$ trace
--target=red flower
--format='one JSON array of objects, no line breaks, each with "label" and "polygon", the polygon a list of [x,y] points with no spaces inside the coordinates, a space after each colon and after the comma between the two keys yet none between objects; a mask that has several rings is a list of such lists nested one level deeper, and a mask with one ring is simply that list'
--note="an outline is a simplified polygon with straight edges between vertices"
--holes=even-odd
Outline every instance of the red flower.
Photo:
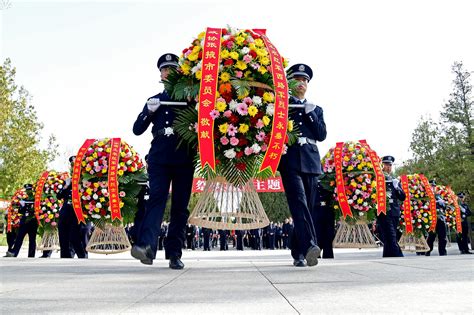
[{"label": "red flower", "polygon": [[232,113],[230,117],[229,118],[229,122],[234,125],[236,125],[239,121],[239,120],[238,116]]},{"label": "red flower", "polygon": [[232,66],[234,63],[233,59],[229,59],[231,58],[227,59],[226,59],[224,63],[225,66]]},{"label": "red flower", "polygon": [[246,169],[246,164],[242,162],[238,162],[240,163],[236,163],[236,165],[235,165],[237,169],[241,171],[245,171]]},{"label": "red flower", "polygon": [[238,146],[244,146],[248,145],[248,140],[243,136],[239,138],[239,141]]},{"label": "red flower", "polygon": [[257,55],[257,54],[254,50],[250,50],[249,55],[251,55],[253,59],[255,59]]},{"label": "red flower", "polygon": [[227,29],[223,29],[222,31],[222,35],[227,35],[228,33]]},{"label": "red flower", "polygon": [[237,152],[236,153],[236,158],[239,159],[244,155],[244,152],[243,151],[239,151]]}]

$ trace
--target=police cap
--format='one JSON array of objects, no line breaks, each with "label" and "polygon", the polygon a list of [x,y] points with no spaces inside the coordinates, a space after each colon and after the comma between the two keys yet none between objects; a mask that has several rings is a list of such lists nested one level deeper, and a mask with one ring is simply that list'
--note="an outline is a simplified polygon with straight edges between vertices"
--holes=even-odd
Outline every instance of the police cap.
[{"label": "police cap", "polygon": [[287,70],[287,79],[291,79],[298,76],[306,78],[308,82],[312,79],[313,75],[313,71],[312,70],[308,65],[304,64],[296,64],[292,66]]},{"label": "police cap", "polygon": [[437,185],[435,180],[433,179],[434,180],[430,180],[429,183],[430,185],[435,186]]},{"label": "police cap", "polygon": [[75,159],[77,157],[74,155],[75,156],[70,156],[68,160],[71,164]]},{"label": "police cap", "polygon": [[168,53],[163,55],[158,59],[157,66],[159,70],[160,70],[167,67],[171,67],[178,68],[178,59],[179,59],[177,55],[170,53]]},{"label": "police cap", "polygon": [[464,192],[459,192],[457,195],[458,197],[462,199],[462,198],[466,197],[465,196]]},{"label": "police cap", "polygon": [[25,184],[24,187],[24,188],[28,190],[32,190],[33,186],[34,185],[27,183],[29,184]]},{"label": "police cap", "polygon": [[392,156],[385,156],[383,157],[382,158],[382,163],[393,164],[395,160],[396,159]]}]

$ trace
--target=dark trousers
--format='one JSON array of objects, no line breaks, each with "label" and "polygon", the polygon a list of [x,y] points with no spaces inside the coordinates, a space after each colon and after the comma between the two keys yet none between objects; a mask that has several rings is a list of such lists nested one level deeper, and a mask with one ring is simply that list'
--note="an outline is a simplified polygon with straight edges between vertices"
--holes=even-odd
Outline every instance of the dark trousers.
[{"label": "dark trousers", "polygon": [[315,229],[317,237],[318,245],[322,251],[322,258],[334,258],[333,247],[332,245],[335,234],[335,218],[334,211],[328,206],[321,206],[319,202],[313,210],[313,221],[315,225]]},{"label": "dark trousers", "polygon": [[244,250],[243,243],[243,231],[238,230],[237,232],[236,230],[236,249],[239,250]]},{"label": "dark trousers", "polygon": [[469,241],[469,229],[468,222],[466,221],[462,221],[461,225],[462,227],[462,231],[461,233],[456,235],[456,240],[460,251],[463,253],[469,252],[468,239]]},{"label": "dark trousers", "polygon": [[210,251],[210,232],[203,232],[203,247],[204,251]]},{"label": "dark trousers", "polygon": [[25,236],[28,235],[29,243],[28,253],[28,257],[35,257],[36,245],[36,237],[38,226],[37,218],[32,217],[27,220],[23,218],[20,221],[20,226],[18,230],[18,233],[16,237],[12,252],[16,258],[18,255],[20,250]]},{"label": "dark trousers", "polygon": [[404,256],[397,242],[397,228],[399,217],[382,214],[380,214],[377,220],[377,225],[381,234],[381,237],[383,241],[383,257],[402,257]]},{"label": "dark trousers", "polygon": [[283,241],[283,247],[284,249],[288,248],[288,243],[289,237],[285,235],[285,236],[282,237]]},{"label": "dark trousers", "polygon": [[10,252],[12,252],[16,237],[17,233],[17,228],[13,228],[12,227],[11,232],[6,232],[6,236],[8,248],[9,253]]},{"label": "dark trousers", "polygon": [[60,258],[74,258],[74,253],[77,254],[78,258],[86,258],[85,244],[81,241],[81,236],[80,225],[74,212],[72,205],[65,203],[61,209],[59,214],[58,227],[58,232],[60,247]]},{"label": "dark trousers", "polygon": [[183,244],[185,239],[185,229],[187,221],[189,215],[188,206],[192,188],[194,169],[193,165],[156,165],[150,164],[148,169],[150,189],[150,197],[147,203],[145,213],[138,238],[138,245],[143,246],[149,245],[152,249],[154,258],[158,247],[158,238],[160,234],[163,216],[169,194],[169,187],[172,182],[173,190],[171,198],[170,222],[168,228],[168,233],[164,243],[165,251],[165,256],[168,260],[171,256],[181,257]]},{"label": "dark trousers", "polygon": [[318,201],[317,176],[313,174],[308,174],[302,173],[292,170],[281,170],[282,181],[289,207],[294,222],[293,234],[291,238],[291,254],[294,259],[301,259],[300,255],[305,256],[309,247],[317,245],[317,239],[311,214],[311,211]]},{"label": "dark trousers", "polygon": [[442,220],[438,219],[437,220],[435,232],[431,231],[428,236],[427,241],[429,248],[430,248],[429,252],[430,254],[433,249],[434,241],[436,237],[437,234],[438,237],[438,251],[440,256],[448,255],[447,254],[446,247],[447,243],[447,239],[446,224]]}]

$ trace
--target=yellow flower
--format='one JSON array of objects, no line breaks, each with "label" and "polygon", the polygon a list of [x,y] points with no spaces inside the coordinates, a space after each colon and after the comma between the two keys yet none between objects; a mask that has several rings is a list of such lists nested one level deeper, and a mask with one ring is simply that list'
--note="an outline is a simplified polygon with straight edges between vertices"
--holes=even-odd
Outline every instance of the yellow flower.
[{"label": "yellow flower", "polygon": [[254,41],[255,46],[259,47],[263,47],[264,45],[264,43],[262,39],[258,38]]},{"label": "yellow flower", "polygon": [[182,71],[185,75],[189,75],[191,68],[187,63],[185,63],[181,65],[181,69]]},{"label": "yellow flower", "polygon": [[192,61],[196,61],[198,58],[198,53],[190,53],[192,54],[188,55],[188,60]]},{"label": "yellow flower", "polygon": [[99,200],[99,201],[103,203],[104,201],[105,203],[105,198],[104,197],[100,197]]},{"label": "yellow flower", "polygon": [[353,166],[351,165],[350,164],[347,168],[348,171],[352,171],[353,170]]},{"label": "yellow flower", "polygon": [[88,195],[91,195],[93,191],[91,188],[87,188],[86,191]]},{"label": "yellow flower", "polygon": [[270,59],[267,57],[261,57],[260,59],[260,63],[263,65],[268,65],[270,63]]},{"label": "yellow flower", "polygon": [[351,186],[356,187],[357,187],[357,183],[354,181],[353,180],[350,184]]},{"label": "yellow flower", "polygon": [[224,112],[226,110],[227,106],[225,102],[219,102],[221,101],[217,102],[215,108],[220,112]]},{"label": "yellow flower", "polygon": [[361,198],[357,199],[357,203],[360,204],[364,203],[363,202],[363,200],[364,199]]},{"label": "yellow flower", "polygon": [[192,53],[198,54],[201,49],[200,46],[194,46],[192,50]]},{"label": "yellow flower", "polygon": [[371,197],[372,199],[376,199],[377,197],[377,195],[376,194],[372,194]]},{"label": "yellow flower", "polygon": [[377,183],[376,185],[376,181],[372,181],[371,183],[371,187],[373,188],[376,187]]},{"label": "yellow flower", "polygon": [[255,43],[249,43],[248,47],[252,50],[256,51],[257,48],[256,47]]},{"label": "yellow flower", "polygon": [[262,57],[264,57],[268,55],[268,52],[264,49],[258,49],[256,50],[257,56]]},{"label": "yellow flower", "polygon": [[363,158],[362,155],[358,154],[360,155],[357,155],[357,159],[360,160],[364,159]]},{"label": "yellow flower", "polygon": [[226,72],[223,72],[220,76],[221,80],[224,82],[228,82],[230,79],[230,74]]},{"label": "yellow flower", "polygon": [[228,123],[224,123],[224,124],[219,125],[219,131],[223,134],[227,133],[228,125]]},{"label": "yellow flower", "polygon": [[239,127],[239,133],[240,131],[243,135],[244,134],[249,130],[249,126],[246,124],[240,124]]},{"label": "yellow flower", "polygon": [[105,174],[107,171],[108,170],[104,168],[100,171]]},{"label": "yellow flower", "polygon": [[286,58],[282,58],[283,60],[283,66],[285,69],[288,65],[289,64],[287,59]]},{"label": "yellow flower", "polygon": [[248,114],[252,117],[253,117],[258,113],[258,109],[253,105],[252,105],[248,107]]},{"label": "yellow flower", "polygon": [[362,166],[359,164],[357,167],[358,170],[362,170]]},{"label": "yellow flower", "polygon": [[343,160],[344,159],[345,162],[346,160],[347,162],[351,159],[347,156],[344,156]]},{"label": "yellow flower", "polygon": [[206,32],[205,31],[201,32],[198,36],[198,39],[201,40],[205,37]]},{"label": "yellow flower", "polygon": [[118,170],[117,174],[118,172],[118,175],[123,176],[124,172],[123,170]]},{"label": "yellow flower", "polygon": [[269,92],[265,92],[263,95],[263,99],[265,102],[270,103],[274,101],[274,97],[273,93]]},{"label": "yellow flower", "polygon": [[99,141],[97,145],[101,147],[104,146],[104,142],[100,141]]},{"label": "yellow flower", "polygon": [[97,183],[93,183],[93,186],[96,188],[100,187],[99,186],[99,184]]},{"label": "yellow flower", "polygon": [[48,201],[47,206],[51,208],[52,204],[53,203],[49,202]]},{"label": "yellow flower", "polygon": [[288,130],[289,132],[293,131],[294,123],[292,120],[289,120],[288,123]]},{"label": "yellow flower", "polygon": [[265,115],[265,116],[262,117],[262,121],[266,127],[270,122],[270,118],[269,117]]},{"label": "yellow flower", "polygon": [[124,202],[120,202],[119,205],[120,209],[121,208],[124,206]]},{"label": "yellow flower", "polygon": [[49,219],[53,219],[54,217],[54,215],[53,214],[49,214],[48,217]]},{"label": "yellow flower", "polygon": [[367,189],[368,188],[364,185],[364,187],[363,185],[361,189],[363,190],[361,191],[366,191]]},{"label": "yellow flower", "polygon": [[97,152],[94,152],[92,155],[93,158],[96,159],[98,155],[97,156]]},{"label": "yellow flower", "polygon": [[235,60],[238,60],[239,56],[239,54],[237,52],[233,51],[231,52],[230,53],[230,57]]},{"label": "yellow flower", "polygon": [[227,50],[222,50],[220,54],[220,57],[223,59],[227,59],[229,56],[229,51]]},{"label": "yellow flower", "polygon": [[247,64],[244,62],[240,60],[236,62],[235,67],[241,70],[243,70],[247,69]]},{"label": "yellow flower", "polygon": [[243,42],[245,41],[245,37],[239,35],[239,37],[238,35],[235,39],[235,41],[238,45],[242,46]]},{"label": "yellow flower", "polygon": [[266,67],[262,66],[260,66],[258,70],[261,74],[265,74],[267,71]]},{"label": "yellow flower", "polygon": [[200,80],[202,76],[202,72],[203,71],[200,70],[196,71],[195,75],[198,80]]}]

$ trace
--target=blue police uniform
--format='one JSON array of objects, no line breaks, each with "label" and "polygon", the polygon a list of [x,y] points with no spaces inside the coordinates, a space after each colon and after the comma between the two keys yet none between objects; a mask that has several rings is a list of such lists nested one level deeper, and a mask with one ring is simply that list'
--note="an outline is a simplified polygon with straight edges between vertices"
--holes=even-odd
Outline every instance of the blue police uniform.
[{"label": "blue police uniform", "polygon": [[34,214],[34,198],[31,184],[27,184],[24,186],[27,190],[28,196],[25,200],[21,200],[20,203],[19,214],[21,215],[18,232],[13,246],[12,250],[7,252],[7,256],[11,257],[12,256],[17,257],[23,243],[24,238],[28,233],[29,244],[28,253],[28,257],[35,257],[36,245],[36,237],[38,226],[38,222]]},{"label": "blue police uniform", "polygon": [[[312,217],[314,211],[318,211],[318,189],[317,185],[318,177],[322,172],[319,151],[315,141],[323,141],[327,134],[322,107],[316,106],[306,114],[305,108],[290,109],[289,115],[299,130],[299,142],[289,147],[286,154],[281,157],[279,168],[289,207],[294,223],[293,234],[291,238],[291,254],[295,261],[295,267],[297,261],[308,260],[308,254],[312,254],[308,265],[316,265],[319,253],[316,234]],[[290,73],[306,77],[310,81],[313,72],[306,65],[298,64],[289,69]],[[306,100],[300,100],[291,96],[288,104],[307,104]]]},{"label": "blue police uniform", "polygon": [[319,207],[315,207],[321,211],[314,211],[314,218],[315,227],[317,238],[318,245],[322,251],[322,258],[334,258],[333,245],[332,247],[333,240],[335,236],[335,213],[330,206],[333,193],[324,189],[318,180],[319,202]]},{"label": "blue police uniform", "polygon": [[137,204],[137,212],[135,213],[134,222],[133,226],[129,230],[129,235],[133,245],[134,244],[137,243],[138,238],[138,234],[145,215],[146,207],[146,203],[149,198],[149,188],[148,183],[142,183],[141,189],[137,196],[138,201]]},{"label": "blue police uniform", "polygon": [[206,251],[210,251],[210,236],[212,232],[212,230],[208,228],[203,227],[201,233],[202,231],[203,239],[203,250]]},{"label": "blue police uniform", "polygon": [[[151,264],[156,255],[163,216],[169,193],[170,184],[172,183],[173,189],[171,200],[170,222],[168,228],[168,234],[165,241],[165,258],[172,261],[181,258],[183,244],[185,240],[185,229],[189,214],[188,208],[192,187],[194,168],[193,159],[194,155],[184,146],[178,146],[179,139],[177,135],[170,132],[179,107],[161,105],[154,113],[149,111],[146,104],[133,126],[134,135],[141,135],[148,129],[149,125],[153,124],[152,130],[153,138],[148,156],[148,167],[150,196],[146,206],[146,210],[137,240],[137,247],[132,248],[132,254],[135,258],[142,257],[141,262]],[[173,61],[176,56],[171,60],[162,59],[172,54],[162,55],[158,62],[158,67],[178,65]],[[162,101],[173,101],[166,91],[150,97]]]},{"label": "blue police uniform", "polygon": [[[446,208],[445,202],[443,200],[440,195],[435,195],[436,200],[436,204],[437,218],[435,231],[430,231],[428,234],[427,243],[430,249],[429,251],[424,254],[429,257],[433,249],[436,236],[438,237],[438,252],[441,257],[447,255],[446,244],[447,246],[447,231],[445,214]],[[434,180],[431,181],[432,186],[437,186]]]},{"label": "blue police uniform", "polygon": [[456,238],[458,245],[461,254],[473,254],[469,250],[468,242],[469,238],[469,230],[468,217],[472,215],[472,213],[467,203],[465,203],[461,200],[465,197],[464,193],[460,193],[456,196],[460,197],[459,204],[461,215],[461,222],[462,232],[456,235]]},{"label": "blue police uniform", "polygon": [[58,227],[58,232],[60,247],[60,258],[73,258],[75,254],[80,258],[87,258],[87,253],[85,248],[87,244],[81,240],[81,225],[85,225],[78,222],[76,215],[72,206],[72,190],[70,184],[60,190],[57,195],[57,199],[62,199],[64,203],[59,212]]}]

